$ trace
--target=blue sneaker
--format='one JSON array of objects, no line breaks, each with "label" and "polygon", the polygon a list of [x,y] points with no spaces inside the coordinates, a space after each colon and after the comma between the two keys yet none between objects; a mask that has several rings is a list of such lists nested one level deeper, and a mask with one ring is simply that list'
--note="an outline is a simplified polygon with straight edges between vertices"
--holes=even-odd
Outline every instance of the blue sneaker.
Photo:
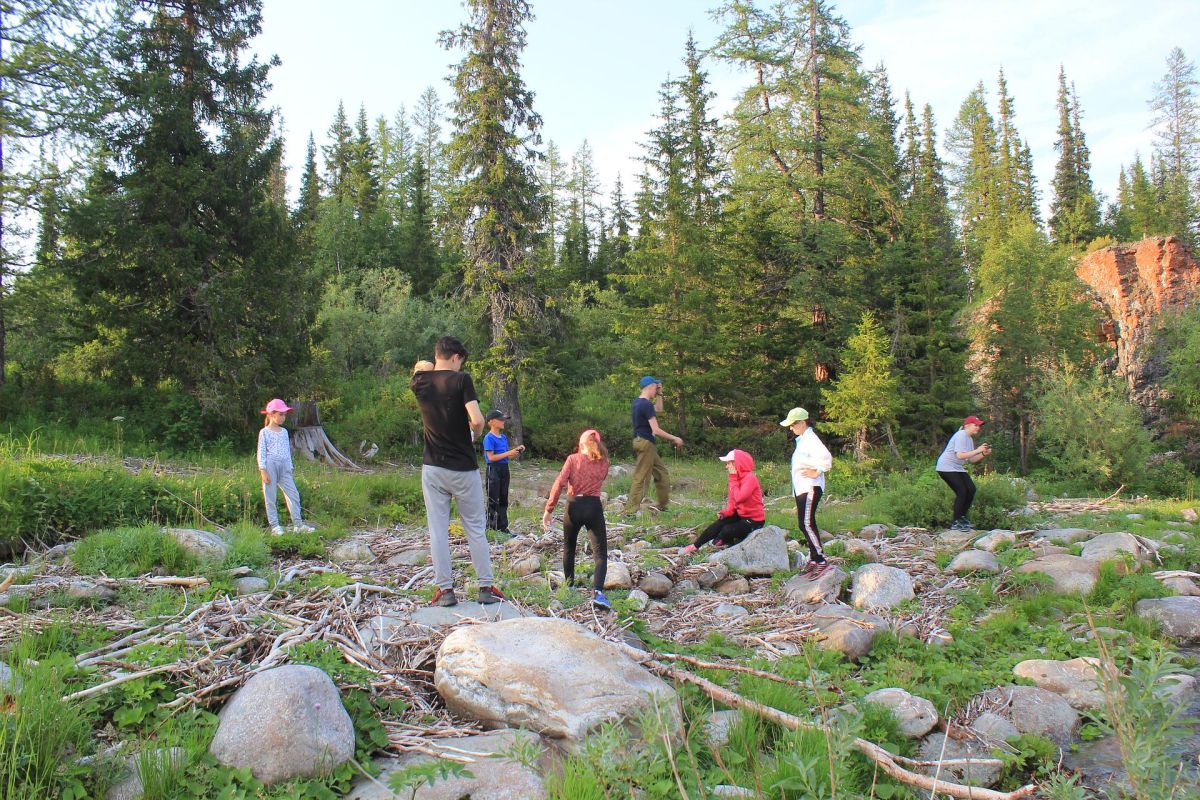
[{"label": "blue sneaker", "polygon": [[612,606],[610,602],[603,592],[595,589],[592,600],[593,604],[600,608],[607,610],[611,610]]}]

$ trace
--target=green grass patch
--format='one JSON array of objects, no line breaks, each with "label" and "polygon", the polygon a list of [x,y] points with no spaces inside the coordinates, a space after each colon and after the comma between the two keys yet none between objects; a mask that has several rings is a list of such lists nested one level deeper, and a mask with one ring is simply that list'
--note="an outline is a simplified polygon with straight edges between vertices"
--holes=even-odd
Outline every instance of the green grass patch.
[{"label": "green grass patch", "polygon": [[125,578],[138,576],[161,569],[164,574],[181,575],[195,574],[200,566],[198,560],[181,546],[177,540],[156,526],[118,528],[100,531],[79,541],[72,552],[71,561],[76,570],[85,575],[105,574],[110,577]]}]

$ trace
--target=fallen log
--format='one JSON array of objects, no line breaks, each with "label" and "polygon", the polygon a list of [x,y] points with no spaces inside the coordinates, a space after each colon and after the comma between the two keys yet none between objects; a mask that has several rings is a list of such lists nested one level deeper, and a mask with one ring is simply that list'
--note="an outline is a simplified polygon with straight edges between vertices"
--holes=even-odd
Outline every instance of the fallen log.
[{"label": "fallen log", "polygon": [[[793,731],[803,729],[829,731],[827,726],[807,721],[783,711],[748,699],[732,691],[719,686],[693,673],[668,666],[655,659],[655,654],[641,651],[619,642],[613,642],[626,654],[656,674],[696,686],[712,699],[732,708],[744,709]],[[903,760],[911,764],[921,763],[897,757],[878,745],[855,736],[851,743],[886,774],[907,785],[965,800],[1018,800],[1032,795],[1038,788],[1031,783],[1012,792],[1002,792],[976,786],[953,783],[909,771],[896,762]],[[979,759],[973,763],[986,764],[1000,762],[990,759]]]}]

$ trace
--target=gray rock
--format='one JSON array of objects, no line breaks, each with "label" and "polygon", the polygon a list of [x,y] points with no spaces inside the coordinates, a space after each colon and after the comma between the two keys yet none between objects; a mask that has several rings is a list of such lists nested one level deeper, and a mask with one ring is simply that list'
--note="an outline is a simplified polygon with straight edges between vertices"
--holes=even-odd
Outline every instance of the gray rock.
[{"label": "gray rock", "polygon": [[520,559],[513,563],[511,568],[514,575],[518,577],[525,577],[539,572],[541,568],[541,559],[537,556],[531,555]]},{"label": "gray rock", "polygon": [[753,532],[739,544],[727,548],[708,557],[709,563],[726,565],[730,571],[752,577],[768,577],[777,572],[789,570],[790,566],[786,544],[787,536],[783,530],[773,525],[769,525]]},{"label": "gray rock", "polygon": [[1130,513],[1125,515],[1127,519],[1134,521],[1139,521],[1144,519],[1144,515],[1137,513]]},{"label": "gray rock", "polygon": [[387,560],[388,567],[421,567],[429,563],[429,550],[414,549],[412,550],[402,550],[398,553]]},{"label": "gray rock", "polygon": [[729,603],[719,603],[713,610],[714,616],[735,618],[748,616],[749,612],[746,608],[740,605]]},{"label": "gray rock", "polygon": [[1007,545],[1014,545],[1017,540],[1016,532],[1009,530],[997,529],[989,532],[978,539],[974,543],[975,548],[993,553]]},{"label": "gray rock", "polygon": [[749,582],[745,577],[738,575],[727,577],[713,588],[718,593],[728,595],[746,594],[752,590]]},{"label": "gray rock", "polygon": [[1122,560],[1126,554],[1139,562],[1148,563],[1150,559],[1150,551],[1132,534],[1124,532],[1112,532],[1098,535],[1084,543],[1080,553],[1080,557],[1097,561]]},{"label": "gray rock", "polygon": [[441,643],[433,682],[451,712],[480,721],[486,728],[519,727],[533,730],[556,741],[567,752],[577,752],[585,736],[604,723],[634,724],[640,714],[657,709],[669,731],[681,729],[682,718],[678,696],[670,686],[630,659],[623,651],[577,624],[565,619],[532,617],[457,628]]},{"label": "gray rock", "polygon": [[698,591],[700,588],[698,583],[691,579],[683,579],[675,585],[674,590],[678,593],[690,593]]},{"label": "gray rock", "polygon": [[1194,523],[1200,520],[1200,514],[1194,508],[1186,508],[1181,510],[1181,514],[1183,520],[1189,523]]},{"label": "gray rock", "polygon": [[330,560],[339,563],[369,563],[375,559],[375,555],[368,544],[364,541],[356,539],[348,539],[337,543],[331,548],[329,556]]},{"label": "gray rock", "polygon": [[1197,678],[1191,675],[1183,673],[1177,673],[1160,678],[1154,692],[1173,706],[1185,706],[1191,702],[1192,695],[1196,692],[1198,684]]},{"label": "gray rock", "polygon": [[263,578],[252,576],[236,578],[233,583],[235,591],[238,595],[247,595],[267,591],[269,588],[269,582]]},{"label": "gray rock", "polygon": [[492,622],[500,620],[518,619],[527,615],[517,606],[507,601],[488,605],[483,605],[473,600],[460,599],[457,605],[451,607],[431,606],[424,606],[414,610],[410,619],[413,624],[436,628],[457,625],[465,619],[479,620]]},{"label": "gray rock", "polygon": [[20,691],[21,685],[20,679],[15,675],[9,666],[0,660],[0,696],[7,692],[15,693]]},{"label": "gray rock", "polygon": [[888,708],[898,722],[900,733],[909,738],[920,738],[926,735],[938,724],[938,714],[932,703],[926,699],[912,694],[902,688],[885,688],[871,692],[863,698],[865,702],[878,704]]},{"label": "gray rock", "polygon": [[1184,577],[1162,578],[1161,583],[1167,588],[1173,591],[1176,595],[1185,596],[1200,596],[1200,587],[1190,579]]},{"label": "gray rock", "polygon": [[608,561],[605,580],[603,588],[607,590],[616,589],[629,589],[633,587],[633,582],[629,568],[624,562],[618,562]]},{"label": "gray rock", "polygon": [[975,539],[977,534],[973,531],[969,530],[944,530],[938,534],[938,541],[940,545],[952,549],[961,549],[969,545]]},{"label": "gray rock", "polygon": [[938,630],[930,633],[926,640],[926,645],[937,647],[946,646],[954,641],[953,635],[947,631],[943,630]]},{"label": "gray rock", "polygon": [[860,556],[870,563],[878,562],[879,558],[878,552],[873,544],[863,539],[857,538],[845,539],[845,551],[847,556]]},{"label": "gray rock", "polygon": [[947,572],[955,574],[966,574],[978,572],[992,574],[999,572],[1000,568],[999,562],[994,554],[985,550],[970,549],[972,550],[965,550],[957,555],[946,568]]},{"label": "gray rock", "polygon": [[413,628],[410,617],[384,613],[375,616],[357,628],[358,635],[367,649],[378,654],[382,655],[386,648],[386,642],[395,637],[397,633]]},{"label": "gray rock", "polygon": [[179,528],[166,528],[165,533],[175,539],[183,549],[201,561],[210,562],[220,562],[224,560],[229,550],[229,543],[219,534],[203,530]]},{"label": "gray rock", "polygon": [[859,536],[869,539],[874,539],[887,536],[889,529],[887,525],[879,523],[865,525],[859,532]]},{"label": "gray rock", "polygon": [[1200,643],[1200,597],[1192,596],[1172,596],[1163,598],[1139,600],[1134,606],[1137,616],[1158,621],[1164,634],[1181,644]]},{"label": "gray rock", "polygon": [[719,798],[747,798],[752,799],[761,796],[751,789],[734,785],[724,784],[718,784],[713,786],[709,793],[712,797]]},{"label": "gray rock", "polygon": [[847,576],[846,572],[839,567],[834,567],[820,577],[814,580],[804,575],[798,574],[791,577],[782,587],[785,596],[789,601],[804,605],[829,603],[837,600]]},{"label": "gray rock", "polygon": [[1038,531],[1037,538],[1057,544],[1063,545],[1090,539],[1099,533],[1093,530],[1078,528],[1054,528]]},{"label": "gray rock", "polygon": [[142,800],[145,791],[141,774],[143,768],[152,769],[156,772],[167,771],[181,771],[187,767],[187,753],[181,746],[166,749],[159,749],[140,754],[135,754],[129,757],[117,781],[108,790],[105,796],[106,800]]},{"label": "gray rock", "polygon": [[[543,779],[536,770],[503,756],[515,747],[541,746],[539,737],[527,731],[501,730],[479,735],[436,740],[437,745],[472,754],[473,762],[467,767],[472,777],[452,777],[418,788],[412,797],[419,800],[536,800],[547,797]],[[395,800],[396,795],[384,788],[391,774],[415,764],[434,761],[433,757],[418,753],[392,758],[379,758],[374,762],[381,772],[375,782],[360,776],[352,786],[347,800]],[[404,792],[399,796],[408,800],[410,793]]]},{"label": "gray rock", "polygon": [[632,589],[627,596],[627,600],[634,611],[639,612],[645,611],[649,604],[650,600],[649,595],[640,589]]},{"label": "gray rock", "polygon": [[722,710],[712,712],[707,716],[705,726],[705,734],[707,742],[714,747],[723,748],[728,744],[731,730],[741,717],[741,712],[734,710]]},{"label": "gray rock", "polygon": [[227,576],[231,578],[237,578],[251,575],[253,571],[250,567],[244,566],[237,566],[226,571]]},{"label": "gray rock", "polygon": [[108,586],[83,579],[73,579],[66,588],[66,594],[70,597],[82,600],[110,603],[115,597],[115,591]]},{"label": "gray rock", "polygon": [[988,711],[982,714],[970,725],[970,729],[983,738],[987,744],[993,747],[1002,745],[1012,738],[1020,735],[1020,731],[1005,718],[995,713]]},{"label": "gray rock", "polygon": [[988,705],[1001,705],[1005,707],[1004,715],[1020,733],[1034,734],[1046,737],[1063,747],[1070,742],[1079,726],[1079,716],[1075,709],[1060,695],[1045,689],[1027,686],[1004,686],[984,692],[981,696]]},{"label": "gray rock", "polygon": [[887,622],[876,615],[853,610],[845,606],[830,604],[818,608],[812,618],[812,623],[823,634],[818,646],[824,649],[842,653],[851,660],[858,660],[870,652],[878,632],[887,629]]},{"label": "gray rock", "polygon": [[1066,554],[1054,554],[1041,556],[1018,567],[1017,571],[1023,573],[1040,573],[1048,576],[1051,580],[1052,591],[1065,594],[1087,594],[1094,588],[1099,576],[1099,562]]},{"label": "gray rock", "polygon": [[879,564],[868,564],[856,569],[852,577],[851,603],[855,608],[868,610],[881,609],[889,609],[915,597],[911,577],[901,569]]},{"label": "gray rock", "polygon": [[702,588],[707,589],[711,589],[728,576],[729,572],[728,568],[723,564],[713,564],[695,577],[697,584]]},{"label": "gray rock", "polygon": [[219,726],[208,750],[223,765],[236,768],[248,768],[257,779],[269,785],[295,779],[316,777],[324,774],[353,757],[355,741],[354,729],[334,682],[319,668],[302,665],[287,665],[256,673],[232,696],[219,713]]},{"label": "gray rock", "polygon": [[639,583],[639,588],[651,598],[662,598],[667,596],[670,592],[673,586],[671,579],[664,574],[659,572],[652,572],[643,576]]},{"label": "gray rock", "polygon": [[[994,759],[989,746],[973,739],[947,739],[944,733],[936,732],[923,739],[918,750],[917,759],[924,761],[979,759]],[[940,767],[923,767],[918,770],[927,775],[939,775],[942,780],[964,783],[986,788],[995,786],[1001,777],[1002,766],[980,763],[953,764]]]},{"label": "gray rock", "polygon": [[1014,675],[1031,681],[1035,686],[1060,694],[1075,709],[1098,709],[1104,707],[1105,697],[1101,689],[1098,670],[1100,665],[1099,659],[1083,657],[1063,661],[1035,659],[1023,661],[1013,667]]}]

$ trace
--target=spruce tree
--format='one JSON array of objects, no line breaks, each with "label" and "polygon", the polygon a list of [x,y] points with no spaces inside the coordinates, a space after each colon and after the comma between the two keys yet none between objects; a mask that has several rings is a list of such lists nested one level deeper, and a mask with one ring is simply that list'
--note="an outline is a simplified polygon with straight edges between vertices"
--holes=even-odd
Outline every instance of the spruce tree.
[{"label": "spruce tree", "polygon": [[309,230],[317,223],[321,198],[321,184],[317,166],[315,142],[311,132],[307,144],[305,163],[301,178],[299,199],[294,218],[298,226],[303,230]]},{"label": "spruce tree", "polygon": [[466,50],[464,58],[452,69],[454,136],[449,146],[451,172],[458,178],[453,191],[453,207],[465,233],[467,287],[482,303],[491,346],[483,361],[492,387],[492,405],[509,413],[513,443],[521,443],[523,434],[518,378],[528,354],[527,344],[543,316],[543,298],[537,296],[531,254],[543,216],[535,168],[541,120],[533,107],[533,96],[520,75],[520,56],[526,44],[525,24],[533,18],[527,0],[466,0],[469,20],[455,31],[442,32],[442,46]]},{"label": "spruce tree", "polygon": [[1167,57],[1167,72],[1155,87],[1155,94],[1150,103],[1154,116],[1152,123],[1156,130],[1154,156],[1156,162],[1162,169],[1163,194],[1161,208],[1169,232],[1180,236],[1190,244],[1195,244],[1200,233],[1200,200],[1197,196],[1197,180],[1200,176],[1200,108],[1196,95],[1197,81],[1195,64],[1187,59],[1183,51],[1176,46]]},{"label": "spruce tree", "polygon": [[1099,224],[1099,204],[1092,190],[1090,175],[1090,156],[1080,125],[1080,112],[1074,91],[1068,89],[1065,71],[1060,67],[1057,102],[1058,124],[1055,148],[1059,154],[1052,185],[1051,215],[1048,223],[1055,243],[1076,246],[1084,244],[1095,237]]},{"label": "spruce tree", "polygon": [[947,135],[947,148],[950,154],[949,169],[951,195],[965,249],[967,268],[973,272],[978,268],[990,226],[999,213],[1000,193],[997,176],[997,155],[998,149],[994,122],[986,104],[986,91],[980,82],[968,95],[960,107],[958,114]]},{"label": "spruce tree", "polygon": [[261,27],[258,0],[162,0],[152,10],[133,0],[122,0],[122,26],[117,33],[115,89],[120,93],[124,112],[114,124],[105,155],[89,178],[80,202],[69,212],[66,231],[76,254],[65,262],[77,293],[120,372],[152,388],[168,380],[190,395],[208,418],[245,420],[264,396],[295,392],[298,369],[309,358],[309,330],[314,318],[316,295],[305,273],[294,271],[295,241],[285,208],[273,198],[270,183],[280,161],[280,142],[272,135],[271,112],[262,107],[269,67],[242,52]]},{"label": "spruce tree", "polygon": [[830,389],[822,389],[821,393],[829,430],[837,435],[852,437],[854,458],[861,462],[867,458],[869,432],[878,426],[895,421],[901,402],[897,392],[898,381],[894,373],[887,333],[870,311],[863,313],[855,334],[851,336],[842,355],[840,374]]}]

